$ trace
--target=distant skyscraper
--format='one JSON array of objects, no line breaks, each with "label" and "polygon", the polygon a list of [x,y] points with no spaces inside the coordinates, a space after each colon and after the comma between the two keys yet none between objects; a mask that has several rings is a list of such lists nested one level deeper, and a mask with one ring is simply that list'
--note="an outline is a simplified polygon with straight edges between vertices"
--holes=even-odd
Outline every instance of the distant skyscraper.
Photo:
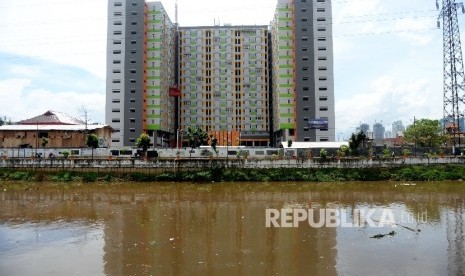
[{"label": "distant skyscraper", "polygon": [[373,139],[375,140],[375,144],[377,142],[381,142],[384,138],[385,133],[385,129],[383,125],[380,123],[375,123],[373,126]]},{"label": "distant skyscraper", "polygon": [[360,125],[360,126],[356,128],[356,133],[358,133],[362,131],[366,134],[367,134],[370,129],[370,128],[369,124],[363,123],[361,124]]},{"label": "distant skyscraper", "polygon": [[393,138],[394,138],[400,135],[405,131],[405,127],[403,125],[402,121],[399,120],[392,123],[392,132]]}]

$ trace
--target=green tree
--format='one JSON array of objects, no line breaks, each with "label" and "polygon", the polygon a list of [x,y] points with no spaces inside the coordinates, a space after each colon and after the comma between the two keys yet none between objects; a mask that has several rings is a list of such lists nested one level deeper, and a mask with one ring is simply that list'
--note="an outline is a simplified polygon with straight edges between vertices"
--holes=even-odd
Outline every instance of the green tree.
[{"label": "green tree", "polygon": [[368,139],[364,132],[362,131],[360,131],[360,132],[356,134],[354,133],[352,134],[350,139],[349,140],[349,146],[351,154],[356,155],[358,155],[358,150],[361,146],[365,145],[364,144]]},{"label": "green tree", "polygon": [[320,157],[322,160],[326,160],[327,158],[327,151],[324,149],[320,149]]},{"label": "green tree", "polygon": [[98,148],[98,139],[97,135],[93,134],[89,134],[87,137],[86,145],[92,149],[92,161],[94,156],[94,154],[93,153],[95,148]]},{"label": "green tree", "polygon": [[47,145],[49,141],[48,142],[48,138],[44,137],[42,137],[41,140],[41,144],[43,148],[44,156],[43,156],[45,159],[45,148]]},{"label": "green tree", "polygon": [[200,147],[202,145],[207,145],[208,139],[209,141],[208,133],[204,131],[198,126],[194,128],[188,127],[187,131],[187,135],[189,143],[189,145],[192,149]]},{"label": "green tree", "polygon": [[138,148],[142,148],[143,154],[144,158],[145,157],[148,149],[150,145],[150,136],[144,133],[140,135],[140,136],[137,140],[136,145]]},{"label": "green tree", "polygon": [[0,116],[0,126],[2,126],[5,122]]},{"label": "green tree", "polygon": [[415,121],[414,125],[410,125],[406,130],[404,134],[404,139],[408,142],[416,145],[422,147],[439,147],[443,145],[447,140],[447,135],[442,134],[442,128],[440,122],[437,120],[425,119],[421,119]]},{"label": "green tree", "polygon": [[288,140],[287,145],[288,148],[291,148],[293,143],[293,141],[292,140]]}]

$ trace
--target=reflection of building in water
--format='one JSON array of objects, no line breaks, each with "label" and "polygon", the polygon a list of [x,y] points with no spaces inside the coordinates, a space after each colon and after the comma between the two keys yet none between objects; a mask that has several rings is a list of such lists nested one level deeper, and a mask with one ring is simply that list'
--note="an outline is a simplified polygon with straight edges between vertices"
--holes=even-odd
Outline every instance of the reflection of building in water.
[{"label": "reflection of building in water", "polygon": [[336,228],[312,228],[307,224],[302,223],[299,228],[265,228],[265,213],[266,203],[270,202],[276,208],[281,208],[287,200],[298,201],[303,195],[299,193],[260,193],[254,194],[242,193],[217,195],[213,197],[208,191],[190,190],[188,197],[183,190],[167,195],[158,195],[149,199],[135,196],[125,204],[109,206],[113,216],[107,223],[105,229],[105,273],[109,275],[120,275],[133,274],[182,275],[187,273],[217,275],[223,273],[230,275],[301,275],[310,273],[321,275],[335,275],[336,257]]},{"label": "reflection of building in water", "polygon": [[463,218],[464,214],[464,205],[465,201],[462,199],[456,199],[453,206],[452,210],[446,211],[446,217],[448,249],[448,271],[449,275],[465,275],[465,263],[464,222]]}]

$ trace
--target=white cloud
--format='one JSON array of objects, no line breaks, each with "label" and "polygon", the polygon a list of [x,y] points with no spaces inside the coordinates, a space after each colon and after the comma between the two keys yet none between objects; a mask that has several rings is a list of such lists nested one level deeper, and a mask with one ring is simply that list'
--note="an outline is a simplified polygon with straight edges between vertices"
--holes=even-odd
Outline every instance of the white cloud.
[{"label": "white cloud", "polygon": [[400,38],[414,45],[421,46],[426,46],[432,42],[434,38],[434,35],[430,33],[433,28],[432,24],[432,20],[428,18],[419,19],[413,18],[406,18],[404,19],[400,19],[396,21],[395,26],[395,30]]},{"label": "white cloud", "polygon": [[0,116],[4,116],[11,117],[12,121],[16,121],[30,118],[43,113],[48,110],[53,110],[67,113],[72,116],[81,117],[80,110],[83,105],[88,109],[90,119],[97,122],[104,123],[104,109],[102,108],[105,104],[105,95],[98,93],[80,93],[72,91],[67,91],[55,93],[44,89],[30,89],[31,80],[25,79],[8,79],[0,81],[0,97],[4,103],[9,103],[1,106]]},{"label": "white cloud", "polygon": [[388,126],[394,121],[400,119],[406,123],[415,116],[418,118],[432,118],[436,119],[441,117],[442,108],[441,101],[442,101],[441,94],[433,89],[431,81],[427,79],[405,80],[400,82],[398,78],[394,78],[390,76],[383,76],[372,82],[370,90],[355,94],[349,98],[336,100],[337,128],[349,133],[354,131],[360,122],[366,122],[372,124],[376,121],[381,121]]},{"label": "white cloud", "polygon": [[105,78],[106,25],[107,1],[91,1],[87,0],[73,1],[64,0],[51,2],[47,1],[29,0],[9,1],[2,1],[2,15],[0,21],[0,31],[2,35],[0,39],[0,52],[6,52],[14,55],[38,58],[49,61],[83,68],[103,79]]}]

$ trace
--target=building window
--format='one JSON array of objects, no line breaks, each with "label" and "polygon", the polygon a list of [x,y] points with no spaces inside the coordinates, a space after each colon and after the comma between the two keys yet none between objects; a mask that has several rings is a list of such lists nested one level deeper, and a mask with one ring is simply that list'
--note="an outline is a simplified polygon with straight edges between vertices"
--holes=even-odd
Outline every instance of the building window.
[{"label": "building window", "polygon": [[113,50],[113,54],[121,54],[121,50]]},{"label": "building window", "polygon": [[116,35],[121,35],[122,33],[122,31],[117,30],[116,32],[115,30],[113,34]]},{"label": "building window", "polygon": [[119,108],[116,108],[112,109],[112,112],[115,113],[119,113],[120,111],[120,109]]},{"label": "building window", "polygon": [[114,5],[116,7],[122,6],[122,2],[115,2]]},{"label": "building window", "polygon": [[326,101],[329,99],[326,97],[319,97],[319,100],[322,101]]},{"label": "building window", "polygon": [[130,112],[133,113],[135,113],[135,108],[130,108]]},{"label": "building window", "polygon": [[135,128],[130,128],[130,132],[134,133],[135,132]]},{"label": "building window", "polygon": [[121,73],[121,70],[119,69],[113,69],[113,73]]},{"label": "building window", "polygon": [[121,41],[119,40],[114,40],[113,43],[115,45],[120,45],[121,43]]},{"label": "building window", "polygon": [[301,37],[302,41],[308,41],[308,37],[302,37],[302,39]]},{"label": "building window", "polygon": [[122,16],[122,12],[114,12],[114,16]]},{"label": "building window", "polygon": [[132,20],[131,25],[135,26],[136,24],[137,26],[137,22],[133,21]]},{"label": "building window", "polygon": [[114,89],[113,88],[112,93],[120,93],[120,90],[118,89]]},{"label": "building window", "polygon": [[112,103],[120,103],[120,99],[114,99],[113,98]]},{"label": "building window", "polygon": [[112,121],[114,123],[119,123],[120,121],[120,119],[118,118],[113,118]]},{"label": "building window", "polygon": [[328,107],[320,107],[319,110],[322,111],[328,111]]},{"label": "building window", "polygon": [[137,142],[136,141],[136,139],[134,138],[130,138],[130,142],[133,143]]},{"label": "building window", "polygon": [[122,25],[122,22],[120,21],[115,21],[113,25],[118,26]]},{"label": "building window", "polygon": [[136,73],[136,69],[130,69],[130,73]]},{"label": "building window", "polygon": [[326,18],[320,17],[318,19],[317,17],[317,22],[325,22],[326,20]]},{"label": "building window", "polygon": [[320,56],[319,55],[318,60],[323,61],[327,60],[328,59],[324,56]]},{"label": "building window", "polygon": [[116,84],[116,83],[120,83],[121,82],[120,79],[113,79],[112,82]]},{"label": "building window", "polygon": [[323,76],[318,78],[320,79],[318,80],[322,81],[326,81],[327,79],[328,78]]}]

